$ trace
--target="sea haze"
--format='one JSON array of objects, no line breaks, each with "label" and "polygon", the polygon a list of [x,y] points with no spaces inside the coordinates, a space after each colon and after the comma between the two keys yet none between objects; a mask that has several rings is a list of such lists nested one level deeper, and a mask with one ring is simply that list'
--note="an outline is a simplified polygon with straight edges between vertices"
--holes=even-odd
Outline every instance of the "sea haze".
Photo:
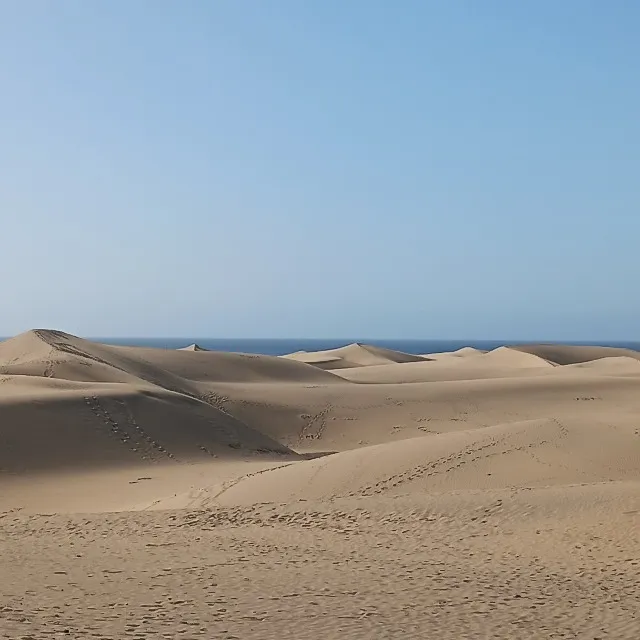
[{"label": "sea haze", "polygon": [[[380,340],[374,339],[232,339],[210,338],[110,338],[101,337],[90,339],[98,342],[115,345],[176,349],[195,343],[208,350],[273,355],[282,355],[299,351],[314,351],[332,349],[356,342],[374,345],[413,354],[438,353],[456,350],[468,346],[484,350],[490,350],[506,345],[546,342],[550,341],[525,341],[453,340],[397,339]],[[565,342],[561,344],[583,344],[618,347],[640,350],[640,342],[623,342],[602,341],[602,342]]]}]

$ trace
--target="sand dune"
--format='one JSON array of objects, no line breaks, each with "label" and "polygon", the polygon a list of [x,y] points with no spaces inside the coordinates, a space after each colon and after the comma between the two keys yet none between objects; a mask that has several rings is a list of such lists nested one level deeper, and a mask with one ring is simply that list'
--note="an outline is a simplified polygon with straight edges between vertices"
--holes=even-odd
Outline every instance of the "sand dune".
[{"label": "sand dune", "polygon": [[539,375],[537,369],[553,367],[553,364],[535,355],[507,348],[500,348],[487,353],[478,351],[468,352],[459,355],[449,354],[445,357],[436,358],[428,361],[378,365],[340,370],[335,372],[341,377],[354,382],[395,384],[434,381],[479,379]]},{"label": "sand dune", "polygon": [[501,347],[480,356],[486,361],[490,360],[494,363],[510,366],[531,368],[536,367],[549,367],[554,366],[555,362],[544,358],[537,354],[521,351],[507,347]]},{"label": "sand dune", "polygon": [[245,478],[218,496],[218,502],[225,504],[246,504],[300,500],[321,500],[355,496],[395,495],[439,491],[467,490],[563,485],[586,481],[599,482],[637,479],[640,466],[640,450],[637,446],[637,429],[631,422],[621,428],[594,421],[543,419],[506,424],[417,438],[362,448],[287,466],[264,475]]},{"label": "sand dune", "polygon": [[465,358],[484,354],[486,351],[471,347],[463,347],[457,350],[448,352],[441,352],[425,354],[421,354],[423,358],[435,360],[454,357],[455,358]]},{"label": "sand dune", "polygon": [[195,345],[177,351],[101,345],[57,331],[35,330],[0,344],[0,602],[0,637],[263,637],[438,638],[638,637],[637,611],[640,605],[635,531],[640,523],[640,352],[618,349],[545,345],[503,347],[486,353],[471,349],[422,357],[359,344],[328,351],[275,357],[202,351]]},{"label": "sand dune", "polygon": [[33,330],[0,344],[0,374],[19,374],[94,382],[118,382],[127,383],[139,381],[174,390],[192,389],[188,381],[256,382],[261,381],[279,382],[283,381],[335,383],[334,377],[311,366],[275,357],[249,354],[171,350],[104,345],[56,331]]},{"label": "sand dune", "polygon": [[511,347],[512,349],[535,355],[548,361],[560,365],[574,364],[591,361],[607,357],[625,356],[635,359],[640,359],[640,352],[629,349],[611,347],[591,346],[584,346],[545,344],[539,345],[515,345]]},{"label": "sand dune", "polygon": [[305,362],[327,370],[368,366],[394,363],[417,362],[424,361],[424,357],[405,353],[375,346],[358,343],[354,343],[343,347],[324,351],[308,352],[302,351],[287,355],[282,357],[300,362]]},{"label": "sand dune", "polygon": [[177,349],[183,351],[193,351],[191,352],[200,351],[208,351],[208,349],[206,349],[195,343],[194,343],[187,346]]}]

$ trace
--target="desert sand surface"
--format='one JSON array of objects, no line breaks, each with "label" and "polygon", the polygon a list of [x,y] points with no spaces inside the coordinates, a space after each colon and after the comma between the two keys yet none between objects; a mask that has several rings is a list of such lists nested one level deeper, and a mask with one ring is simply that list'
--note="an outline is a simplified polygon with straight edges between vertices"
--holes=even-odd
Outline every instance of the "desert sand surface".
[{"label": "desert sand surface", "polygon": [[553,345],[514,345],[485,353],[468,347],[453,353],[415,356],[359,343],[318,353],[301,352],[281,357],[206,351],[196,345],[176,350],[105,346],[57,331],[35,329],[0,344],[0,638],[248,638],[505,638],[640,639],[640,353],[623,349]]}]

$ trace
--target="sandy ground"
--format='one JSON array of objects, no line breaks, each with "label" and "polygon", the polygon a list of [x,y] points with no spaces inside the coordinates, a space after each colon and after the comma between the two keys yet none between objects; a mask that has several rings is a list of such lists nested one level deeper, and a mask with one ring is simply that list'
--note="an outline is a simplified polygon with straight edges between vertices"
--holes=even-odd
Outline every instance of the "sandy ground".
[{"label": "sandy ground", "polygon": [[414,356],[358,344],[327,352],[276,357],[208,352],[194,348],[172,351],[99,345],[60,332],[39,330],[0,343],[0,633],[2,638],[470,638],[640,638],[640,353],[617,349],[542,345]]}]

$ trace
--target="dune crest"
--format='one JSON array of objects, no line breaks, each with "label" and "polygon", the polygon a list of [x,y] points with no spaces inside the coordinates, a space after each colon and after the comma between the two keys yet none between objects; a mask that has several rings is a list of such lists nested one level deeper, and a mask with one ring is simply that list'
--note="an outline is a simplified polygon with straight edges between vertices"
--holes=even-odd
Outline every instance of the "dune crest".
[{"label": "dune crest", "polygon": [[194,343],[187,346],[179,348],[178,350],[181,351],[193,351],[191,352],[200,351],[209,351],[209,350],[202,347],[196,343]]}]

